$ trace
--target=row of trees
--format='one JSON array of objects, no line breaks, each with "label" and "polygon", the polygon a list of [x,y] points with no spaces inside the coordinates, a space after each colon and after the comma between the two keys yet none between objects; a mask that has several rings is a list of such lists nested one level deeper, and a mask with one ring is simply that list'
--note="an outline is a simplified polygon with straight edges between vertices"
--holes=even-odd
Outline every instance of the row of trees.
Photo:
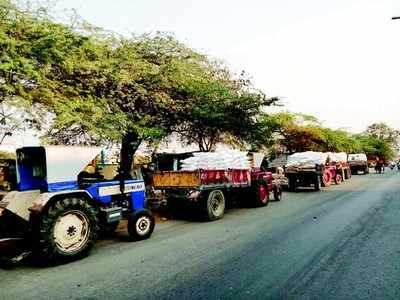
[{"label": "row of trees", "polygon": [[255,148],[265,145],[269,146],[271,152],[275,152],[284,151],[290,153],[306,151],[338,152],[365,153],[370,157],[378,157],[388,159],[392,159],[398,153],[400,142],[400,131],[392,128],[383,123],[377,123],[370,125],[362,134],[352,134],[344,130],[334,130],[324,126],[315,117],[307,115],[284,112],[270,115],[264,117],[262,122],[264,127],[272,129],[272,135],[264,135],[265,139],[261,140],[261,144],[256,144]]},{"label": "row of trees", "polygon": [[[269,115],[264,113],[266,107],[279,103],[279,99],[268,97],[254,86],[245,73],[235,75],[221,62],[211,59],[179,42],[170,34],[160,33],[121,37],[94,27],[75,17],[69,25],[56,23],[43,8],[32,9],[27,6],[18,6],[10,0],[0,0],[0,107],[0,129],[6,137],[24,126],[45,130],[44,137],[46,142],[57,144],[87,144],[92,145],[123,141],[123,159],[129,161],[134,150],[143,140],[156,141],[171,133],[176,133],[188,143],[198,143],[200,151],[211,151],[218,141],[228,141],[240,145],[251,145],[256,149],[283,146],[290,152],[307,150],[350,151],[364,150],[369,153],[380,150],[380,154],[389,155],[399,135],[389,130],[371,127],[365,134],[354,136],[342,130],[333,130],[323,127],[315,118],[303,115],[284,113]],[[16,106],[19,113],[10,113]]]}]

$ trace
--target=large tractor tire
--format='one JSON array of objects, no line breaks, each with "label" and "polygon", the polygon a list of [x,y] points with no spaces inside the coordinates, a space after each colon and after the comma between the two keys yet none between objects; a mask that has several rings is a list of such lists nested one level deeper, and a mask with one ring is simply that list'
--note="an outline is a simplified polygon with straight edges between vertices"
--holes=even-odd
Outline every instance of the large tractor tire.
[{"label": "large tractor tire", "polygon": [[134,241],[144,240],[149,238],[153,232],[155,227],[155,220],[152,214],[148,210],[144,209],[135,212],[131,214],[128,220],[128,232],[131,240]]},{"label": "large tractor tire", "polygon": [[34,231],[34,251],[42,263],[53,263],[74,260],[87,256],[97,240],[98,228],[98,217],[97,212],[93,206],[83,199],[79,198],[66,198],[58,200],[51,205],[45,213],[35,218]]},{"label": "large tractor tire", "polygon": [[223,192],[220,190],[213,190],[203,199],[202,204],[203,214],[207,220],[212,221],[222,218],[224,214],[225,210],[225,198]]},{"label": "large tractor tire", "polygon": [[254,193],[255,206],[258,207],[264,207],[268,205],[269,201],[269,193],[268,188],[266,184],[261,183],[256,185]]},{"label": "large tractor tire", "polygon": [[331,185],[332,177],[331,173],[329,171],[325,171],[322,176],[322,181],[321,183],[323,187],[327,187]]}]

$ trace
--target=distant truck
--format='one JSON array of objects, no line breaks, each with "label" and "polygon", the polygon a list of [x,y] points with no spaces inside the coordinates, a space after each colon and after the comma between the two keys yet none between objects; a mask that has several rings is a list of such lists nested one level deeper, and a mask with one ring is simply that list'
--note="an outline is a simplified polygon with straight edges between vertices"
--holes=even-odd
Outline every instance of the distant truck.
[{"label": "distant truck", "polygon": [[365,174],[369,174],[369,169],[368,160],[366,154],[362,153],[357,153],[359,154],[349,154],[348,157],[348,163],[349,163],[352,174],[357,174],[360,172],[365,175]]},{"label": "distant truck", "polygon": [[281,200],[282,190],[278,184],[273,184],[273,180],[272,173],[264,171],[258,165],[250,169],[223,169],[219,170],[211,169],[201,169],[190,171],[171,171],[155,172],[153,176],[153,183],[154,189],[163,191],[167,203],[179,201],[178,202],[187,204],[195,208],[206,219],[210,221],[216,220],[222,218],[224,214],[226,206],[226,202],[235,198],[242,201],[246,201],[249,204],[258,207],[266,206],[270,198],[270,193],[274,194],[275,200]]}]

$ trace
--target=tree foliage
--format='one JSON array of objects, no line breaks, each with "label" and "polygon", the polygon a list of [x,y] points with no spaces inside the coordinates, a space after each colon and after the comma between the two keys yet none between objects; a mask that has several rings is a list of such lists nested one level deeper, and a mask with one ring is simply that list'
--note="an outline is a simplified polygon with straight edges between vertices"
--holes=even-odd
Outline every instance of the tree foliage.
[{"label": "tree foliage", "polygon": [[65,144],[97,144],[109,141],[118,141],[129,135],[133,147],[137,146],[142,139],[157,139],[176,130],[189,142],[197,142],[201,150],[208,151],[225,136],[232,136],[244,141],[252,138],[254,129],[258,121],[257,117],[262,107],[274,103],[277,99],[267,99],[263,93],[252,86],[251,82],[243,77],[236,79],[225,67],[181,43],[169,34],[159,33],[120,37],[93,27],[79,20],[70,25],[58,24],[42,9],[22,11],[8,0],[0,0],[0,37],[1,43],[0,62],[1,100],[21,98],[30,103],[41,103],[54,114],[53,125],[47,134],[47,142]]},{"label": "tree foliage", "polygon": [[356,153],[361,152],[366,153],[369,157],[373,158],[377,157],[387,159],[393,158],[396,153],[396,142],[398,139],[398,131],[391,128],[383,123],[370,125],[363,134],[352,134],[340,129],[336,130],[323,126],[314,116],[284,112],[265,116],[263,120],[264,135],[262,139],[257,140],[270,148],[275,148],[280,147],[283,152],[291,153],[307,151],[338,152]]}]

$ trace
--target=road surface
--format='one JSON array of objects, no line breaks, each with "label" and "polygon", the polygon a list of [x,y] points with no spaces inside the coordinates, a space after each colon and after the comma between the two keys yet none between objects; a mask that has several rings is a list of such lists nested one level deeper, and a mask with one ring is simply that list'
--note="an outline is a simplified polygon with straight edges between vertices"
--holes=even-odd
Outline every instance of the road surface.
[{"label": "road surface", "polygon": [[12,270],[0,270],[0,299],[400,299],[400,173],[389,171],[383,175],[354,176],[351,181],[339,186],[333,186],[318,193],[309,191],[286,193],[282,202],[271,202],[268,207],[252,209],[237,208],[230,210],[222,220],[210,223],[178,220],[163,222],[158,225],[152,238],[146,241],[131,243],[125,241],[123,231],[113,240],[99,242],[89,258],[65,265],[49,268],[41,268],[24,265]]}]

